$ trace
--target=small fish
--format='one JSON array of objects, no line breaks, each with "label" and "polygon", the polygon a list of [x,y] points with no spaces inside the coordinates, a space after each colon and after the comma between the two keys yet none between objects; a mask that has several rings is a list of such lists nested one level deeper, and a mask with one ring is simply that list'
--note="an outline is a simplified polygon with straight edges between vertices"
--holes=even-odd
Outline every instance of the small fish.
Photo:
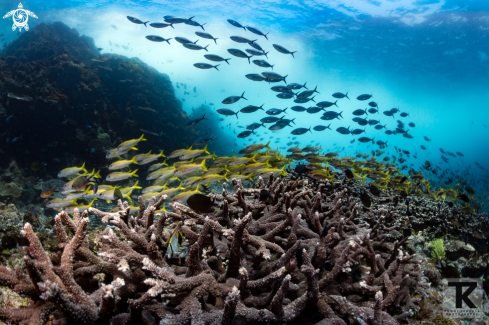
[{"label": "small fish", "polygon": [[133,23],[138,24],[144,24],[147,28],[147,25],[146,25],[149,21],[144,22],[140,20],[137,18],[129,16],[127,16],[127,19]]},{"label": "small fish", "polygon": [[257,35],[262,36],[264,36],[268,41],[267,35],[269,34],[267,33],[265,34],[263,33],[259,30],[253,27],[247,26],[246,25],[247,30]]},{"label": "small fish", "polygon": [[370,94],[361,94],[363,95],[359,95],[357,98],[357,100],[362,101],[364,101],[369,99],[374,96],[370,95],[372,94],[368,95]]},{"label": "small fish", "polygon": [[258,199],[260,202],[269,203],[273,202],[273,197],[270,192],[264,189],[262,189],[259,194]]},{"label": "small fish", "polygon": [[186,204],[193,210],[199,213],[209,213],[214,211],[214,207],[216,206],[215,200],[203,194],[197,193],[195,193],[188,198]]},{"label": "small fish", "polygon": [[12,142],[15,142],[19,140],[22,140],[22,136],[18,137],[16,137],[12,139]]},{"label": "small fish", "polygon": [[156,28],[165,28],[169,26],[172,26],[170,27],[174,28],[172,23],[153,23],[149,24],[151,27]]},{"label": "small fish", "polygon": [[69,167],[64,169],[59,172],[57,176],[60,177],[65,177],[72,176],[76,174],[78,174],[78,172],[82,172],[87,173],[87,171],[85,168],[85,163],[82,163],[84,164],[80,167]]},{"label": "small fish", "polygon": [[220,64],[216,65],[213,65],[205,63],[194,63],[196,64],[192,64],[197,68],[202,69],[210,69],[214,68],[219,71],[219,69],[217,68],[219,65]]},{"label": "small fish", "polygon": [[243,99],[248,100],[244,97],[244,93],[246,92],[243,92],[241,96],[230,96],[226,98],[221,102],[224,104],[231,104],[236,102],[242,98]]},{"label": "small fish", "polygon": [[214,41],[217,46],[217,42],[215,41],[219,38],[214,38],[211,34],[207,33],[199,32],[195,32],[196,35],[203,38],[215,40]]},{"label": "small fish", "polygon": [[231,19],[227,19],[228,22],[232,25],[239,28],[243,28],[246,32],[246,27],[245,27],[236,21]]},{"label": "small fish", "polygon": [[31,215],[33,219],[37,219],[38,217],[35,207],[31,207],[30,209]]},{"label": "small fish", "polygon": [[[232,58],[225,59],[217,55],[211,54],[207,54],[203,56],[205,57],[205,58],[212,61],[219,62],[224,61],[229,65],[228,59],[229,60]],[[213,105],[212,103],[209,105]]]},{"label": "small fish", "polygon": [[123,180],[132,177],[138,177],[137,173],[136,175],[137,170],[136,168],[136,170],[128,172],[117,172],[111,173],[106,177],[106,181],[113,182]]},{"label": "small fish", "polygon": [[154,42],[167,42],[169,45],[170,43],[169,41],[173,38],[166,39],[162,37],[155,35],[150,35],[146,36],[146,40],[147,39]]},{"label": "small fish", "polygon": [[51,196],[56,192],[59,192],[55,189],[57,188],[46,188],[44,189],[43,189],[41,194],[40,197],[43,198],[47,198]]},{"label": "small fish", "polygon": [[294,53],[298,52],[296,51],[290,51],[284,47],[278,44],[273,44],[273,47],[279,52],[285,54],[291,54],[295,59]]},{"label": "small fish", "polygon": [[166,253],[167,258],[170,259],[178,256],[179,251],[184,238],[181,232],[179,231],[175,231],[177,232],[174,232],[169,241]]},{"label": "small fish", "polygon": [[206,113],[204,113],[204,115],[200,118],[193,119],[186,123],[185,126],[186,127],[188,128],[194,126],[203,120],[207,120],[209,119],[205,118]]}]

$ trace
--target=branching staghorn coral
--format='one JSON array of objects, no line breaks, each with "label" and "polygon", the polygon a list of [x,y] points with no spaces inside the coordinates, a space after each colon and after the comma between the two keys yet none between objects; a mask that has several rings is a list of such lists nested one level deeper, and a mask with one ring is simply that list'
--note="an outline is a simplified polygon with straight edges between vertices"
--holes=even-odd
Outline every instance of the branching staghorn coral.
[{"label": "branching staghorn coral", "polygon": [[[90,208],[91,212],[110,225],[96,235],[97,254],[91,249],[86,230],[88,212],[70,217],[63,212],[54,217],[59,244],[56,251],[49,254],[42,246],[29,224],[25,224],[23,234],[31,244],[25,248],[29,255],[24,258],[26,272],[0,267],[0,284],[32,298],[33,304],[27,308],[0,310],[0,319],[13,323],[32,324],[45,324],[50,316],[60,323],[87,324],[127,324],[132,323],[157,324],[228,324],[287,323],[300,318],[319,324],[397,324],[419,308],[414,294],[423,294],[429,284],[421,282],[420,260],[403,252],[402,241],[394,241],[389,234],[400,227],[394,215],[387,209],[362,209],[356,199],[348,196],[347,188],[333,190],[329,185],[311,183],[307,179],[285,181],[271,176],[266,183],[261,177],[253,188],[244,188],[240,181],[233,180],[233,191],[229,193],[224,184],[222,193],[212,196],[222,203],[218,211],[202,215],[179,203],[171,203],[172,212],[154,215],[166,200],[165,196],[153,198],[147,206],[139,199],[140,209],[137,216],[130,216],[127,203],[118,202],[119,212],[112,213]],[[189,252],[185,255],[166,255],[172,234],[180,231],[186,239],[182,246]],[[270,203],[259,202],[258,195],[263,188],[274,196]]]}]

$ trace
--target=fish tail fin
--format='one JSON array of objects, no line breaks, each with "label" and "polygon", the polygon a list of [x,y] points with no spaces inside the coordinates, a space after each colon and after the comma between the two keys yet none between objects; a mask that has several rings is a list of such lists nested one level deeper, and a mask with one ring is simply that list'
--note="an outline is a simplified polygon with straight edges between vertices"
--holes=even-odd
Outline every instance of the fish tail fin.
[{"label": "fish tail fin", "polygon": [[387,147],[387,142],[389,141],[387,141],[383,144]]},{"label": "fish tail fin", "polygon": [[290,53],[293,57],[294,58],[295,58],[294,53],[298,52],[296,51],[292,51],[294,52],[290,52]]},{"label": "fish tail fin", "polygon": [[96,198],[92,199],[92,201],[88,204],[87,208],[92,207],[93,203],[98,199]]},{"label": "fish tail fin", "polygon": [[280,175],[285,177],[286,175],[287,177],[287,174],[285,170],[286,165],[284,165],[281,169]]},{"label": "fish tail fin", "polygon": [[368,175],[363,175],[365,176],[360,176],[361,179],[364,184],[366,183],[366,180],[365,180],[367,176]]},{"label": "fish tail fin", "polygon": [[131,203],[133,202],[130,196],[132,193],[133,189],[131,189],[128,193],[124,194],[123,193],[123,197],[124,197]]},{"label": "fish tail fin", "polygon": [[286,78],[288,75],[284,76],[283,79],[284,83],[286,83],[287,85]]},{"label": "fish tail fin", "polygon": [[216,40],[219,38],[215,38],[213,39],[216,45],[217,45],[217,44]]},{"label": "fish tail fin", "polygon": [[163,157],[167,157],[163,154],[164,150],[161,150],[159,154],[159,156]]},{"label": "fish tail fin", "polygon": [[138,181],[137,179],[136,183],[132,186],[132,189],[142,189],[142,187],[140,186],[138,186],[139,179]]},{"label": "fish tail fin", "polygon": [[253,181],[253,177],[251,173],[250,175],[246,176],[250,181]]},{"label": "fish tail fin", "polygon": [[267,54],[270,52],[264,52],[264,54],[267,58],[268,60],[268,58]]},{"label": "fish tail fin", "polygon": [[244,96],[245,91],[243,91],[242,95],[239,97],[244,99],[247,100]]},{"label": "fish tail fin", "polygon": [[270,33],[267,33],[262,35],[268,40],[267,35]]},{"label": "fish tail fin", "polygon": [[348,91],[345,95],[345,97],[349,99],[350,101],[350,98],[348,96]]},{"label": "fish tail fin", "polygon": [[144,138],[144,134],[142,134],[142,136],[137,140],[142,141],[146,141],[148,140]]},{"label": "fish tail fin", "polygon": [[132,163],[137,164],[139,163],[135,160],[135,155],[131,160]]},{"label": "fish tail fin", "polygon": [[86,165],[85,161],[81,167],[81,170],[85,172],[86,174],[87,172],[87,171],[85,167],[85,163]]},{"label": "fish tail fin", "polygon": [[199,188],[200,184],[197,184],[197,186],[195,192],[201,194],[203,193],[199,190]]},{"label": "fish tail fin", "polygon": [[[173,38],[170,38],[165,40],[169,45],[171,45],[169,41]],[[172,27],[173,27],[173,26],[172,25]]]},{"label": "fish tail fin", "polygon": [[311,102],[312,100],[315,104],[317,102],[314,100],[315,96],[314,95],[311,99]]},{"label": "fish tail fin", "polygon": [[305,89],[309,89],[306,87],[307,82],[306,81],[302,87],[307,88]]},{"label": "fish tail fin", "polygon": [[229,64],[228,60],[232,59],[230,58],[226,59],[223,60],[226,62],[229,66]]},{"label": "fish tail fin", "polygon": [[219,69],[217,67],[221,64],[218,64],[214,66],[215,69],[219,71]]},{"label": "fish tail fin", "polygon": [[268,168],[271,168],[272,167],[269,161],[270,161],[270,158],[268,159],[267,160],[265,163]]},{"label": "fish tail fin", "polygon": [[210,45],[208,45],[203,48],[208,52],[207,47]]},{"label": "fish tail fin", "polygon": [[205,118],[206,113],[205,112],[202,118],[202,119],[207,120],[209,119]]},{"label": "fish tail fin", "polygon": [[132,172],[130,172],[131,176],[134,177],[140,177],[136,174],[137,170],[137,169]]},{"label": "fish tail fin", "polygon": [[205,158],[200,165],[203,171],[207,171],[207,169],[205,163],[206,163]]},{"label": "fish tail fin", "polygon": [[269,145],[270,145],[270,141],[268,141],[268,143],[264,146],[267,147],[269,149],[271,149]]},{"label": "fish tail fin", "polygon": [[228,172],[226,172],[223,176],[224,180],[225,179],[228,183],[229,181],[227,177]]},{"label": "fish tail fin", "polygon": [[251,64],[250,59],[252,56],[247,56],[247,58],[249,62],[250,65],[250,62]]},{"label": "fish tail fin", "polygon": [[203,24],[199,26],[205,31],[204,27],[203,27],[206,23]]},{"label": "fish tail fin", "polygon": [[151,21],[147,21],[142,23],[145,25],[146,28],[148,26],[146,24]]},{"label": "fish tail fin", "polygon": [[273,72],[273,69],[274,65],[271,65],[271,68]]},{"label": "fish tail fin", "polygon": [[334,103],[335,106],[338,107],[337,104],[337,99]]},{"label": "fish tail fin", "polygon": [[174,29],[173,23],[170,23],[170,27],[172,27]]},{"label": "fish tail fin", "polygon": [[237,111],[235,114],[237,118],[238,120],[239,118],[238,117],[238,113],[241,111]]},{"label": "fish tail fin", "polygon": [[203,150],[205,152],[203,153],[210,154],[210,153],[207,149],[208,145],[206,143],[206,145]]},{"label": "fish tail fin", "polygon": [[289,108],[287,107],[283,110],[284,111],[282,112],[287,114],[285,111]]}]

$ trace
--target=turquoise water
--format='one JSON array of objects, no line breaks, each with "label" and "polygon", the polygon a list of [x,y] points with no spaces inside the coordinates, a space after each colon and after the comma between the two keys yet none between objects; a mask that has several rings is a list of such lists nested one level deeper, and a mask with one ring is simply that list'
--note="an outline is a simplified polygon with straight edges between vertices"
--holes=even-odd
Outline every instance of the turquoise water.
[{"label": "turquoise water", "polygon": [[[276,131],[257,129],[256,134],[242,140],[236,137],[248,125],[267,116],[263,111],[235,116],[217,116],[227,138],[225,148],[211,142],[210,148],[231,155],[250,143],[271,142],[272,147],[283,151],[292,146],[320,145],[324,151],[339,151],[343,156],[380,150],[378,144],[350,142],[364,136],[387,142],[384,155],[400,157],[395,147],[411,152],[405,165],[416,170],[427,160],[440,167],[438,175],[428,175],[433,183],[448,187],[465,180],[479,193],[484,193],[487,202],[489,157],[489,98],[488,57],[489,3],[485,1],[400,0],[388,1],[333,0],[329,1],[193,1],[189,2],[169,1],[23,1],[24,8],[33,11],[38,17],[28,19],[31,30],[38,24],[59,21],[92,38],[102,54],[111,53],[137,58],[169,76],[184,110],[190,114],[205,104],[211,110],[226,108],[236,111],[247,105],[263,105],[264,109],[288,107],[286,118],[295,118],[295,126]],[[287,76],[287,82],[306,83],[309,89],[317,88],[316,101],[334,101],[332,94],[336,92],[348,92],[350,99],[339,99],[336,107],[327,108],[342,112],[343,120],[320,121],[322,113],[292,112],[293,99],[279,99],[269,87],[286,84],[250,81],[244,75],[269,71],[229,54],[226,49],[235,48],[243,50],[251,47],[231,41],[230,36],[242,36],[258,42],[269,53],[268,58],[260,57],[275,65],[273,71]],[[385,129],[377,130],[372,126],[358,126],[352,119],[354,110],[369,108],[366,103],[372,100],[379,106],[379,114],[370,114],[368,118],[376,119],[388,129],[395,130],[398,120],[403,121],[413,138],[385,134]],[[204,25],[205,31],[218,38],[217,43],[194,35],[202,28],[183,24],[159,29],[131,23],[125,16],[132,16],[149,22],[163,22],[165,14],[190,18]],[[189,50],[175,41],[156,43],[145,39],[146,35],[157,35],[166,38],[185,37],[203,46],[209,45],[209,52]],[[200,70],[194,67],[194,63],[213,63],[202,56],[210,53],[231,59],[229,63],[221,62],[219,69]],[[10,18],[1,21],[1,32],[7,44],[21,35],[11,30],[12,22]],[[331,124],[331,130],[314,131],[296,137],[289,132],[296,127],[308,127]],[[268,34],[268,39],[230,25],[226,19],[233,19],[245,26],[252,26]],[[367,132],[358,136],[343,135],[335,131],[338,127],[365,128]],[[239,95],[244,91],[246,99],[230,105],[224,105],[220,102],[228,96]],[[5,13],[18,7],[17,1],[1,1],[0,11]],[[395,107],[410,115],[403,118],[397,113],[393,119],[381,112]],[[295,57],[277,52],[271,44],[279,44],[292,51],[296,51]],[[460,152],[464,157],[445,155],[448,163],[442,160],[440,148],[451,153]],[[361,94],[372,94],[371,100],[361,101],[355,98]],[[315,103],[310,102],[302,105],[307,108]],[[433,141],[424,141],[424,135]],[[407,126],[412,121],[415,127]]]}]

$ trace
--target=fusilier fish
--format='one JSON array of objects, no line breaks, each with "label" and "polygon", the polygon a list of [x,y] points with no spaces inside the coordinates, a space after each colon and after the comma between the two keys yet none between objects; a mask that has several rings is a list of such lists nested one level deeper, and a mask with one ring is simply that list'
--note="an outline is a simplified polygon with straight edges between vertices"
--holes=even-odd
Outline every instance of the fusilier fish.
[{"label": "fusilier fish", "polygon": [[133,23],[138,24],[144,24],[147,28],[147,25],[146,25],[149,21],[144,22],[140,20],[137,18],[129,16],[127,16],[127,19]]},{"label": "fusilier fish", "polygon": [[286,48],[282,46],[277,44],[273,44],[273,47],[279,52],[285,54],[291,54],[295,59],[294,53],[298,52],[296,51],[292,51],[292,52],[287,49]]},{"label": "fusilier fish", "polygon": [[217,44],[216,40],[219,38],[214,38],[211,34],[202,32],[195,32],[196,35],[203,38],[208,39],[210,39],[214,40],[215,44],[217,45]]},{"label": "fusilier fish", "polygon": [[231,58],[225,59],[217,55],[211,54],[205,54],[204,57],[209,60],[217,62],[225,61],[228,65],[229,64],[228,60],[232,59]]},{"label": "fusilier fish", "polygon": [[219,71],[219,69],[217,68],[219,65],[220,64],[216,65],[213,65],[205,63],[196,63],[193,65],[197,68],[202,69],[210,69],[214,68]]}]

